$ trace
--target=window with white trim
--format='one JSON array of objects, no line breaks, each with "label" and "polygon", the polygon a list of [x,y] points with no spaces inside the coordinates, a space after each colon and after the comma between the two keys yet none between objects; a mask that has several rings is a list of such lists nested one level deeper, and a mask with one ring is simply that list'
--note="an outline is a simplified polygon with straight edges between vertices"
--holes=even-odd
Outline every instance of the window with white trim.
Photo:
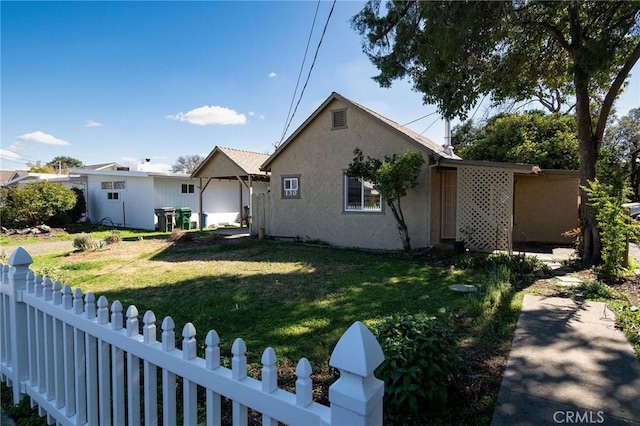
[{"label": "window with white trim", "polygon": [[107,192],[107,199],[111,201],[115,201],[119,200],[119,193],[117,192]]},{"label": "window with white trim", "polygon": [[181,187],[181,193],[186,194],[191,194],[195,192],[195,185],[193,184],[182,184]]},{"label": "window with white trim", "polygon": [[299,174],[294,176],[282,176],[282,198],[296,198],[294,199],[300,198],[300,185]]},{"label": "window with white trim", "polygon": [[126,181],[104,181],[102,182],[101,183],[101,189],[104,190],[125,190],[126,188]]},{"label": "window with white trim", "polygon": [[348,177],[345,173],[344,178],[345,178],[344,183],[345,202],[344,207],[345,211],[376,212],[382,212],[382,198],[379,192],[371,182],[365,181],[359,178]]}]

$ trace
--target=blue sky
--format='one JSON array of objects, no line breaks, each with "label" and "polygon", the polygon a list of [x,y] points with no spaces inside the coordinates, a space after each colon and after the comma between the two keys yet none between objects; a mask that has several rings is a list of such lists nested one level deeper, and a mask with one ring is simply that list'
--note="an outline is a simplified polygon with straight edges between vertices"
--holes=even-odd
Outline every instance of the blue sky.
[{"label": "blue sky", "polygon": [[[270,153],[281,139],[317,5],[317,1],[194,2],[1,2],[1,169],[25,168],[26,161],[46,163],[57,155],[73,156],[87,164],[118,162],[134,167],[150,157],[150,169],[165,172],[179,155],[207,154],[217,145]],[[396,82],[391,89],[383,89],[370,79],[378,72],[362,51],[360,38],[347,21],[363,7],[364,1],[337,1],[307,87],[287,134],[291,134],[333,90],[399,123],[405,124],[436,111],[433,106],[423,106],[420,94],[412,91],[409,82]],[[300,86],[304,82],[333,2],[321,1]],[[435,114],[407,126],[439,143],[443,143],[444,122]],[[631,83],[616,107],[621,115],[640,104],[640,66],[635,66]]]}]

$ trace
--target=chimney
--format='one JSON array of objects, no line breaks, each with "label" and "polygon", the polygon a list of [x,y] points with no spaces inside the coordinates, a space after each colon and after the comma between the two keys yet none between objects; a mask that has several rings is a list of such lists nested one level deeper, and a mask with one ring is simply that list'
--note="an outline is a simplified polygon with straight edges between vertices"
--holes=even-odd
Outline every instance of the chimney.
[{"label": "chimney", "polygon": [[445,118],[445,138],[444,151],[447,155],[452,156],[454,155],[453,151],[453,147],[451,144],[451,137],[450,120],[447,118]]}]

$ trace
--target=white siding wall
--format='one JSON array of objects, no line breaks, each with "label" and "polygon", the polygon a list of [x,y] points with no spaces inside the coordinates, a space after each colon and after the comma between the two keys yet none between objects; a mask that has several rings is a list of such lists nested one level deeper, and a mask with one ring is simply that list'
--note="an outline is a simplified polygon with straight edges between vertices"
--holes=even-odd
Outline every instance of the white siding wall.
[{"label": "white siding wall", "polygon": [[[240,194],[239,181],[217,180],[212,180],[206,188],[203,194],[203,211],[208,213],[207,226],[214,226],[220,224],[234,223],[238,221],[240,217],[240,204],[239,200]],[[253,191],[255,194],[266,193],[268,189],[268,183],[260,182],[253,182]],[[249,206],[249,189],[243,185],[242,188],[242,206]],[[196,206],[196,212],[198,211]]]},{"label": "white siding wall", "polygon": [[[88,175],[87,179],[88,183],[88,213],[90,220],[94,223],[105,222],[124,227],[154,230],[153,201],[153,179],[148,177],[114,176]],[[125,189],[101,190],[102,181],[125,181]],[[107,196],[108,192],[117,192],[119,195],[117,200],[108,200]]]},{"label": "white siding wall", "polygon": [[[154,197],[153,208],[150,209],[150,213],[157,225],[157,216],[155,216],[155,208],[167,207],[180,208],[191,208],[192,212],[190,220],[198,225],[198,211],[199,207],[198,203],[198,182],[196,179],[190,180],[186,179],[168,178],[163,178],[155,177],[154,190]],[[194,193],[182,193],[182,184],[194,185]]]}]

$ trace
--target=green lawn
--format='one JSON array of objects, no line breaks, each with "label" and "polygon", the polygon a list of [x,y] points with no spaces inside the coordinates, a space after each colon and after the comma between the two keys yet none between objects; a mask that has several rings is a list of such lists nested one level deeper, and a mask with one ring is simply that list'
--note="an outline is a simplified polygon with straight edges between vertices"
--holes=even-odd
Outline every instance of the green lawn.
[{"label": "green lawn", "polygon": [[[357,319],[370,326],[394,313],[422,313],[440,318],[455,330],[466,366],[455,384],[445,413],[429,414],[430,423],[453,424],[478,419],[481,425],[489,422],[522,298],[507,284],[496,285],[495,270],[478,268],[461,269],[454,266],[452,253],[437,257],[368,252],[308,245],[255,240],[223,241],[211,237],[173,244],[166,240],[150,239],[118,243],[94,252],[75,252],[35,257],[32,270],[45,272],[66,283],[108,298],[110,303],[118,299],[126,307],[134,303],[142,316],[146,310],[154,310],[159,326],[165,316],[170,316],[175,320],[177,337],[188,321],[196,326],[200,357],[204,352],[204,337],[211,328],[220,335],[223,364],[229,365],[231,343],[237,337],[242,337],[247,344],[250,369],[256,375],[262,351],[268,346],[273,347],[278,355],[281,381],[285,387],[293,385],[295,365],[300,357],[307,357],[313,367],[318,396],[323,400],[329,385],[336,377],[327,364],[331,350],[344,331]],[[472,295],[453,292],[448,287],[460,283],[478,284],[481,291]],[[421,424],[425,419],[403,419],[403,424]]]},{"label": "green lawn", "polygon": [[332,249],[294,244],[255,241],[190,248],[172,247],[160,241],[122,242],[103,251],[36,257],[33,267],[35,271],[43,269],[71,286],[106,296],[110,302],[118,299],[125,307],[134,303],[142,315],[147,310],[153,310],[159,322],[167,315],[173,316],[177,331],[188,322],[193,322],[201,340],[210,329],[215,329],[221,337],[223,350],[228,350],[235,337],[244,337],[254,361],[258,361],[265,346],[272,346],[280,356],[294,360],[305,355],[317,369],[325,370],[331,347],[351,323],[359,319],[369,326],[394,312],[422,312],[432,315],[461,310],[468,304],[468,298],[448,289],[449,285],[471,279],[459,271],[447,270],[401,256],[377,255],[354,250]]}]

